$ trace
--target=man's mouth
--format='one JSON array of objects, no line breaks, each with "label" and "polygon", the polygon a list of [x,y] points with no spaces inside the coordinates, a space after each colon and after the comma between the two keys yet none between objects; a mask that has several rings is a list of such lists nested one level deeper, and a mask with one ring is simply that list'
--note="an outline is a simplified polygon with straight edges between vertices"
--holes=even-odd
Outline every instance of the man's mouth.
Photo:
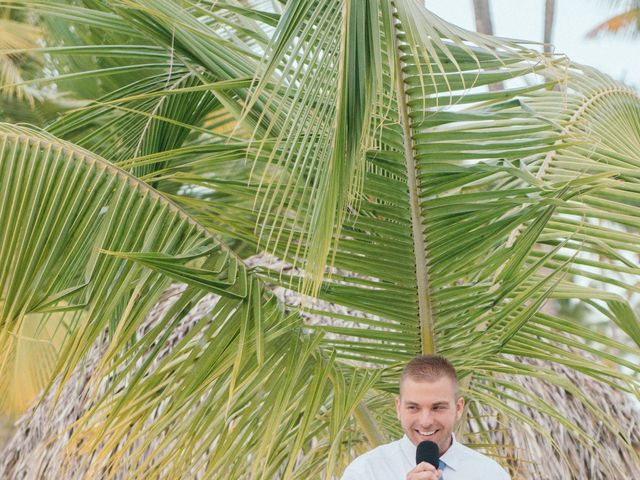
[{"label": "man's mouth", "polygon": [[437,431],[438,430],[428,431],[427,431],[415,430],[422,436],[428,437],[434,435]]}]

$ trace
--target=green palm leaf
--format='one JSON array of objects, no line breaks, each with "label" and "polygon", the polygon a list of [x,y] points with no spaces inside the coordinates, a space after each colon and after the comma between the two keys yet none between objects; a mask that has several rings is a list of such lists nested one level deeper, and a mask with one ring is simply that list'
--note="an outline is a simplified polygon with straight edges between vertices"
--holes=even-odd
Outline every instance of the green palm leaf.
[{"label": "green palm leaf", "polygon": [[[481,432],[459,432],[480,448],[492,439],[487,414],[520,422],[561,450],[556,437],[521,412],[529,409],[548,416],[597,459],[601,454],[594,439],[519,384],[519,377],[531,377],[569,392],[618,439],[625,455],[636,459],[628,433],[555,369],[534,370],[527,361],[551,362],[637,396],[639,325],[627,296],[637,294],[637,156],[639,105],[636,93],[566,59],[542,57],[517,41],[486,37],[451,26],[422,8],[418,0],[290,2],[282,9],[260,2],[181,2],[138,0],[113,2],[90,15],[91,1],[74,21],[100,29],[141,32],[131,47],[90,45],[93,50],[129,58],[142,42],[141,55],[156,57],[150,77],[124,85],[53,124],[49,130],[115,160],[135,177],[111,166],[83,178],[81,167],[48,173],[25,160],[41,154],[13,146],[2,178],[19,178],[0,191],[13,207],[0,211],[8,226],[21,221],[37,234],[32,239],[19,227],[0,248],[4,331],[14,332],[24,314],[83,311],[60,353],[58,372],[67,375],[107,328],[110,335],[96,379],[110,378],[106,392],[93,387],[94,403],[88,407],[71,442],[92,455],[87,471],[96,476],[117,463],[123,471],[153,476],[225,473],[229,478],[328,476],[347,462],[351,454],[399,434],[389,396],[396,392],[400,365],[417,353],[442,352],[458,366],[469,402],[468,416]],[[173,280],[190,285],[147,334],[137,334],[145,316]],[[614,339],[547,307],[566,301],[583,304],[616,333]],[[170,351],[159,352],[191,308],[207,292],[217,299]],[[303,305],[308,325],[287,314],[264,289],[264,282],[278,284]],[[260,266],[248,272],[239,258],[257,251],[271,253],[288,267],[284,270]],[[61,140],[5,127],[56,146],[46,158],[56,157]],[[60,8],[38,3],[40,11],[65,17]],[[242,465],[231,452],[240,451],[255,462]],[[506,91],[487,91],[485,86],[506,81]],[[11,257],[43,269],[15,268]],[[101,165],[95,153],[67,147]],[[142,442],[151,437],[159,439],[150,454]],[[67,44],[69,55],[81,50]],[[250,413],[269,410],[269,417]]]},{"label": "green palm leaf", "polygon": [[[55,351],[48,354],[46,368],[40,369],[40,388],[60,373],[63,382],[95,343],[104,346],[87,395],[96,397],[69,443],[81,453],[88,448],[94,454],[87,475],[107,469],[115,474],[120,470],[160,476],[193,468],[239,476],[251,471],[268,479],[281,468],[291,472],[296,463],[286,452],[303,450],[310,440],[331,434],[333,441],[348,433],[343,424],[376,375],[360,374],[339,366],[317,346],[321,337],[304,335],[297,315],[286,315],[273,296],[267,293],[232,252],[220,244],[184,212],[148,186],[86,150],[29,129],[2,125],[1,177],[13,180],[2,184],[0,222],[3,228],[1,326],[3,380],[11,377],[5,370],[23,359],[11,348],[16,334],[33,336],[34,323],[65,332],[57,343],[48,342]],[[174,279],[194,286],[184,291],[155,326],[141,335],[140,325]],[[168,354],[161,350],[184,318],[208,290],[217,294],[215,302]],[[310,450],[308,456],[316,472],[336,465],[339,449]],[[265,460],[249,465],[232,461],[222,452],[237,450],[239,441],[249,442],[256,457]],[[190,445],[195,435],[201,439],[202,449],[172,460],[175,444]],[[139,441],[153,431],[163,438],[154,456],[143,455],[148,447]],[[162,412],[162,419],[145,430],[121,428],[133,419],[141,426]],[[121,441],[138,452],[122,461]],[[323,420],[319,413],[330,410],[333,402],[340,402],[333,416]],[[212,458],[204,454],[215,444],[226,447]],[[65,312],[62,318],[41,312]],[[269,416],[254,413],[269,407]],[[231,432],[246,431],[240,438]],[[290,374],[281,377],[282,368]]]}]

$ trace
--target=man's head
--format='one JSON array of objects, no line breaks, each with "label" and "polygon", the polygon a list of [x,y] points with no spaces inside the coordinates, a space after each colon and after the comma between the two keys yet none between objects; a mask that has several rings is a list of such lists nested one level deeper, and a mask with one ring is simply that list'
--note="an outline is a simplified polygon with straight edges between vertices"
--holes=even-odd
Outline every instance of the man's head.
[{"label": "man's head", "polygon": [[407,364],[402,374],[400,382],[400,394],[396,401],[397,415],[405,433],[414,445],[426,440],[434,441],[438,446],[441,456],[451,445],[454,423],[461,418],[465,400],[459,396],[456,371],[449,361],[440,356],[430,355],[416,357]]}]

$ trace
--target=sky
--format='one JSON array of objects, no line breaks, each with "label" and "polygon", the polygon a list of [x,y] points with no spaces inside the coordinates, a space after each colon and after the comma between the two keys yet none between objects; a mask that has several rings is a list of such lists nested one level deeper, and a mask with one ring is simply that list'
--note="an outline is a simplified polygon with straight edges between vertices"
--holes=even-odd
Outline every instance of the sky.
[{"label": "sky", "polygon": [[[606,36],[593,39],[585,38],[586,33],[594,27],[617,12],[613,10],[609,2],[601,0],[556,0],[556,10],[552,41],[556,48],[556,53],[563,53],[576,62],[592,66],[640,90],[640,38]],[[544,24],[544,10],[545,0],[490,0],[493,19],[494,33],[499,36],[527,40],[542,41]],[[475,30],[472,0],[425,0],[426,7],[442,18],[463,28]]]}]

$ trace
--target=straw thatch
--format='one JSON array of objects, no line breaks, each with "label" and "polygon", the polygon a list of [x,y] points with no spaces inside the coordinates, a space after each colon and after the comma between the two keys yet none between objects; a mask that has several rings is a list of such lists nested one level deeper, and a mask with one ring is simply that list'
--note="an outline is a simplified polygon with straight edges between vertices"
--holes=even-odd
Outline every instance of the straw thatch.
[{"label": "straw thatch", "polygon": [[[549,435],[549,439],[523,422],[498,420],[488,412],[486,427],[490,428],[492,441],[499,446],[498,453],[511,460],[507,461],[515,478],[560,480],[573,479],[601,479],[618,478],[631,479],[640,478],[640,462],[622,447],[623,439],[617,438],[589,408],[585,403],[567,390],[532,377],[517,377],[517,383],[537,398],[554,408],[556,413],[566,419],[567,423],[577,425],[600,447],[596,455],[583,446],[575,436],[559,424],[558,420],[514,402],[509,405],[540,425]],[[621,426],[626,438],[632,439],[634,450],[640,453],[640,411],[636,402],[632,399],[606,385],[564,366],[518,358],[522,362],[526,362],[538,367],[554,370],[576,387],[598,408],[605,412],[608,420]],[[562,453],[555,451],[552,442],[556,443]]]},{"label": "straw thatch", "polygon": [[[554,450],[550,440],[521,422],[504,422],[491,411],[482,412],[488,416],[484,427],[489,429],[492,441],[498,445],[497,453],[509,459],[514,479],[549,480],[585,479],[596,480],[605,478],[604,472],[619,472],[617,478],[640,478],[640,464],[619,446],[619,440],[606,430],[584,403],[563,389],[550,385],[535,378],[519,377],[516,382],[545,402],[556,407],[558,413],[572,423],[576,423],[601,444],[609,461],[603,461],[590,454],[553,419],[515,403],[512,406],[544,427],[563,452],[563,458]],[[58,403],[54,405],[52,393],[37,408],[20,419],[11,441],[0,454],[0,478],[17,479],[75,479],[86,478],[89,463],[94,459],[69,450],[67,443],[69,436],[68,430],[86,409],[89,403],[89,380],[106,345],[105,340],[95,346],[83,365],[75,370],[71,379],[63,389]],[[610,388],[563,366],[549,365],[538,362],[540,367],[553,368],[591,398],[594,403],[625,428],[628,438],[640,439],[640,412],[633,400]],[[205,297],[191,313],[184,318],[179,328],[170,336],[161,358],[177,343],[217,300],[216,296],[210,295]],[[142,329],[146,330],[157,321],[173,302],[181,287],[172,287],[151,313]],[[273,289],[281,299],[290,304],[300,303],[302,299],[296,293],[279,288]],[[333,320],[305,315],[305,320],[311,323],[325,323]],[[468,427],[470,439],[479,427],[471,421]],[[184,474],[188,478],[202,478],[201,473],[195,471]],[[116,478],[126,478],[127,465],[120,465],[121,473]],[[156,438],[149,442],[149,452],[162,439]],[[65,466],[62,460],[65,454],[69,460]],[[333,311],[342,307],[332,306]]]}]

